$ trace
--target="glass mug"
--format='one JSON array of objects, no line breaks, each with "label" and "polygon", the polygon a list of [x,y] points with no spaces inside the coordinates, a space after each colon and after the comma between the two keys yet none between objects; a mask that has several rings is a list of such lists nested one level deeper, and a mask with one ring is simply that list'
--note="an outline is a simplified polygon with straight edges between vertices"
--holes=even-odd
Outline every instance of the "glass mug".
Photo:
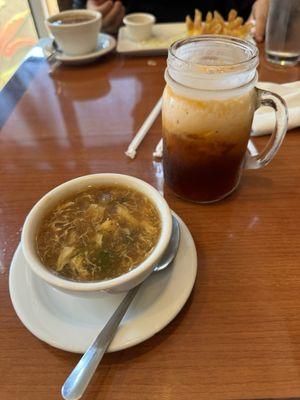
[{"label": "glass mug", "polygon": [[[287,127],[287,110],[284,100],[276,94],[255,88],[257,80],[258,50],[254,44],[237,38],[222,36],[206,35],[177,41],[170,47],[165,74],[166,86],[164,90],[162,112],[163,139],[164,145],[163,162],[165,182],[181,198],[202,203],[215,202],[229,195],[238,186],[243,169],[256,169],[265,166],[274,156],[283,141]],[[271,106],[276,112],[276,127],[266,147],[260,154],[253,156],[247,155],[247,144],[249,140],[254,113],[261,106]]]}]

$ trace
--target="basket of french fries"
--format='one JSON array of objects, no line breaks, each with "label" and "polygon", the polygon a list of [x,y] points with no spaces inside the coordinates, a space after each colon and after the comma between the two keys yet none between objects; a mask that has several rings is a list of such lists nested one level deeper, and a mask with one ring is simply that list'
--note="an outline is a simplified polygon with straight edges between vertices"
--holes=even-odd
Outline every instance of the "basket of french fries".
[{"label": "basket of french fries", "polygon": [[205,34],[223,35],[236,36],[234,37],[246,38],[250,34],[253,24],[249,22],[245,23],[242,17],[238,16],[237,11],[233,9],[229,12],[227,22],[218,11],[210,12],[207,13],[204,19],[200,10],[196,9],[193,21],[189,15],[188,15],[185,20],[187,31],[188,36],[193,36]]}]

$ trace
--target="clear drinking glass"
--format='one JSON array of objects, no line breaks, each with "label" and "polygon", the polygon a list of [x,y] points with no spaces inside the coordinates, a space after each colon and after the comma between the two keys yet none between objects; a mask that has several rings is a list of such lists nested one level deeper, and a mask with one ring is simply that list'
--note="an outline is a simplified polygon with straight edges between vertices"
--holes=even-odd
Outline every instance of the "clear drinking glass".
[{"label": "clear drinking glass", "polygon": [[269,11],[266,29],[266,38],[265,45],[266,57],[268,61],[282,65],[296,65],[300,57],[300,0],[270,0]]},{"label": "clear drinking glass", "polygon": [[[244,168],[256,169],[264,166],[272,159],[282,142],[287,128],[287,111],[284,100],[274,93],[254,88],[257,81],[258,49],[254,44],[240,39],[222,36],[204,35],[179,41],[173,44],[169,50],[165,75],[166,85],[163,96],[162,119],[164,148],[163,157],[164,177],[167,184],[178,196],[192,201],[205,203],[217,201],[229,195],[238,185]],[[251,157],[246,154],[255,109],[263,105],[272,107],[276,114],[276,127],[266,147],[261,154]]]}]

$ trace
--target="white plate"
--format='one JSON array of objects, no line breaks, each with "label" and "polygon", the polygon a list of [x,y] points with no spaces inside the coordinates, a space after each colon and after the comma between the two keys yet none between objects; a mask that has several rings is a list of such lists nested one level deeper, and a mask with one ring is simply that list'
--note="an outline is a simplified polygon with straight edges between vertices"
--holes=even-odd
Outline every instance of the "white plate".
[{"label": "white plate", "polygon": [[153,27],[153,33],[151,37],[145,41],[137,42],[130,40],[127,35],[127,28],[122,26],[119,30],[118,35],[117,52],[121,53],[130,54],[146,55],[149,54],[166,54],[169,47],[172,43],[187,36],[186,26],[185,23],[163,23],[159,24],[155,24]]},{"label": "white plate", "polygon": [[[20,244],[12,260],[9,277],[9,289],[12,302],[17,315],[28,330],[41,340],[55,347],[68,351],[79,353],[84,353],[93,340],[105,324],[123,298],[125,294],[106,294],[93,299],[81,298],[61,292],[46,283],[32,273],[24,258]],[[186,302],[192,290],[196,276],[197,268],[197,255],[193,239],[187,227],[179,217],[181,236],[179,250],[173,265],[166,270],[152,275],[140,289],[128,311],[121,323],[116,335],[109,348],[110,352],[127,348],[137,344],[151,337],[165,327],[178,313]]]},{"label": "white plate", "polygon": [[[67,64],[82,64],[94,61],[96,59],[108,53],[114,49],[116,45],[116,40],[112,36],[103,33],[99,33],[98,38],[97,48],[93,52],[86,54],[82,55],[74,56],[67,55],[62,52],[60,52],[55,56],[56,60],[60,61]],[[53,52],[52,41],[44,45],[44,51],[46,58]]]},{"label": "white plate", "polygon": [[[117,52],[126,54],[137,55],[156,55],[167,54],[169,46],[176,41],[184,38],[188,38],[186,27],[185,23],[163,23],[159,24],[156,24],[153,26],[152,35],[149,39],[139,42],[130,40],[127,34],[127,27],[120,27],[118,35]],[[250,33],[246,39],[255,44],[255,42]]]}]

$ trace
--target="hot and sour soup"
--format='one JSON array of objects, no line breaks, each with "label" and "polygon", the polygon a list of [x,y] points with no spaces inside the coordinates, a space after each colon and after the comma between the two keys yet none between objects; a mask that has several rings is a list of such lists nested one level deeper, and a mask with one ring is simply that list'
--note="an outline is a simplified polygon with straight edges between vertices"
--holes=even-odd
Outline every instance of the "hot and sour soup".
[{"label": "hot and sour soup", "polygon": [[149,198],[136,190],[120,185],[102,185],[100,186],[91,186],[63,200],[48,213],[41,222],[36,239],[37,251],[42,263],[53,272],[68,279],[78,281],[95,281],[114,278],[128,272],[137,266],[148,257],[157,243],[161,232],[161,222],[157,209]]}]

